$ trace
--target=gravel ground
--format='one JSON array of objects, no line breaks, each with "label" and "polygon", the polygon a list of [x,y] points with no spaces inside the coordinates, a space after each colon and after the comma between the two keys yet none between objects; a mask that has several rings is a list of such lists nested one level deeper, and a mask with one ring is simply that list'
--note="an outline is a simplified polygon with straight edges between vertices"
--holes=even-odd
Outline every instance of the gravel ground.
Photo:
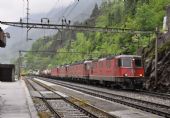
[{"label": "gravel ground", "polygon": [[52,106],[59,114],[62,118],[82,118],[80,117],[85,118],[89,118],[87,115],[82,112],[81,112],[72,106],[68,103],[63,100],[59,99],[61,100],[48,100],[48,101]]},{"label": "gravel ground", "polygon": [[36,83],[32,81],[31,82],[28,78],[28,81],[33,85],[34,85],[35,88],[40,91],[45,91],[47,90]]},{"label": "gravel ground", "polygon": [[42,93],[45,98],[56,99],[60,98],[62,97],[58,95],[54,93],[53,93],[50,91],[41,91],[41,95]]},{"label": "gravel ground", "polygon": [[44,102],[40,99],[37,98],[33,98],[33,100],[35,107],[37,110],[40,117],[41,118],[56,118],[54,116],[46,106]]}]

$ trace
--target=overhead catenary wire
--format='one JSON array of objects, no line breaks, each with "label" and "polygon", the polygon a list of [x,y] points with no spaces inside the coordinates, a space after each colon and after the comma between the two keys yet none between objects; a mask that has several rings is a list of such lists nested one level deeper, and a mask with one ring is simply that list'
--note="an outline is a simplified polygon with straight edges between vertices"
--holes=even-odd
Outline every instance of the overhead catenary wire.
[{"label": "overhead catenary wire", "polygon": [[[46,24],[40,23],[28,23],[28,28],[31,29],[31,28],[38,29],[60,29],[58,30],[65,28],[63,29],[69,30],[80,31],[84,31],[99,32],[103,32],[118,33],[124,33],[137,34],[135,33],[140,34],[152,34],[156,32],[154,31],[150,31],[138,30],[126,28],[106,27],[99,27],[91,26],[75,25],[68,25],[70,26],[63,24],[50,24],[44,23]],[[0,24],[2,24],[16,27],[27,28],[27,23],[21,22],[23,23],[19,22],[6,22],[0,21]]]},{"label": "overhead catenary wire", "polygon": [[[66,18],[67,17],[67,15],[65,15],[67,13],[67,14],[69,13],[70,14],[69,11],[72,11],[75,8],[75,6],[77,6],[77,2],[74,2],[73,4],[67,6],[63,12],[61,12],[62,13],[61,16],[59,17],[57,22],[60,22],[63,17]],[[78,0],[79,1],[79,0]],[[67,12],[68,12],[68,13]]]},{"label": "overhead catenary wire", "polygon": [[79,0],[77,0],[77,2],[73,8],[67,13],[65,17],[68,17],[71,13],[77,6],[79,4]]},{"label": "overhead catenary wire", "polygon": [[23,16],[22,17],[26,16],[25,15],[25,2],[26,1],[22,0],[23,1],[23,5],[22,14]]},{"label": "overhead catenary wire", "polygon": [[70,10],[68,9],[72,9],[72,7],[73,7],[78,3],[74,2],[69,6],[69,4],[64,11],[63,10],[62,16],[66,16],[64,15]]},{"label": "overhead catenary wire", "polygon": [[39,50],[34,50],[30,51],[24,50],[19,50],[20,54],[21,53],[25,52],[24,53],[28,52],[33,53],[55,53],[53,54],[58,53],[62,53],[75,54],[100,54],[98,53],[88,53],[75,51],[53,51]]},{"label": "overhead catenary wire", "polygon": [[[62,2],[60,5],[60,1],[62,0],[57,0],[54,5],[51,9],[50,11],[55,10],[53,9],[59,8],[63,9],[62,6]],[[50,13],[45,16],[48,17],[49,17],[51,13]],[[61,17],[61,13],[62,15],[61,11],[59,16]],[[50,18],[50,20],[51,20],[51,19]],[[58,21],[57,22],[58,24]]]},{"label": "overhead catenary wire", "polygon": [[68,6],[67,6],[63,12],[60,13],[62,13],[58,19],[57,23],[58,21],[59,23],[65,14],[66,12],[67,14],[68,10],[72,7]]}]

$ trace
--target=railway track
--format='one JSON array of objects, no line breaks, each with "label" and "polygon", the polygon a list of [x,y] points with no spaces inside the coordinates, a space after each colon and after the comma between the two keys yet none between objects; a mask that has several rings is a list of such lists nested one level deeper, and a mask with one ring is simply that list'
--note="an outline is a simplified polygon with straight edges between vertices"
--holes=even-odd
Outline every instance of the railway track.
[{"label": "railway track", "polygon": [[[123,104],[129,106],[139,109],[156,114],[162,116],[169,118],[170,118],[170,105],[166,105],[150,102],[142,100],[132,98],[120,95],[114,94],[113,94],[106,92],[100,91],[85,87],[76,86],[76,85],[74,86],[71,84],[60,82],[59,81],[55,82],[55,80],[52,80],[48,79],[49,83],[50,82],[69,88],[75,90],[80,91],[84,93],[92,95],[98,97],[103,98],[107,100],[112,101]],[[46,81],[47,81],[47,79],[42,79]]]},{"label": "railway track", "polygon": [[[64,97],[60,95],[56,93],[56,91],[49,87],[39,82],[34,80],[27,80],[27,83],[31,85],[34,90],[38,91],[38,92],[42,97],[43,100],[52,113],[54,114],[55,118],[118,118],[116,117],[111,115],[92,106],[85,103],[83,103],[77,99],[69,96],[70,97]],[[44,92],[37,90],[37,89],[33,84],[33,82],[34,82],[40,86],[45,88],[48,92],[47,91],[48,95],[43,94]],[[61,96],[55,100],[54,97],[49,97],[51,96],[55,96],[57,94],[57,96]],[[49,91],[52,94],[50,95],[49,95]],[[33,81],[31,82],[29,81]]]},{"label": "railway track", "polygon": [[166,94],[155,92],[146,91],[142,90],[137,90],[137,92],[140,92],[138,93],[143,94],[156,97],[163,99],[165,99],[170,100],[170,94]]},{"label": "railway track", "polygon": [[[158,98],[165,100],[169,100],[170,102],[170,94],[159,93],[157,92],[152,92],[144,90],[132,90],[134,91],[130,90],[114,90],[114,91],[126,93],[129,94],[127,93],[132,93],[140,95],[145,95]],[[75,87],[79,87],[82,88],[82,85],[77,85],[74,83],[70,83],[66,82],[66,83],[70,85],[73,84],[74,84]],[[54,80],[54,82],[57,81],[64,82],[64,81],[57,80],[51,79],[52,82]],[[112,91],[114,89],[107,89]],[[45,78],[41,78],[41,79],[46,80]],[[87,86],[86,88],[88,89]]]}]

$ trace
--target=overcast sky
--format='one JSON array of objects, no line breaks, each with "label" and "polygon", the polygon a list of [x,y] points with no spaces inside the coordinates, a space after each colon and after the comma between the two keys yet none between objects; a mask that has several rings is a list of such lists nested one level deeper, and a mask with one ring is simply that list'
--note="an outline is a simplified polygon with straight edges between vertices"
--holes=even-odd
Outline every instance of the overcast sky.
[{"label": "overcast sky", "polygon": [[[21,17],[25,17],[26,15],[27,0],[0,0],[0,21],[19,21],[19,20]],[[53,8],[57,7],[61,7],[66,6],[72,2],[77,1],[75,0],[29,0],[30,12],[30,14],[40,13],[44,12],[42,13],[47,13],[49,11]],[[4,26],[0,24],[0,27],[4,28],[7,26]]]}]

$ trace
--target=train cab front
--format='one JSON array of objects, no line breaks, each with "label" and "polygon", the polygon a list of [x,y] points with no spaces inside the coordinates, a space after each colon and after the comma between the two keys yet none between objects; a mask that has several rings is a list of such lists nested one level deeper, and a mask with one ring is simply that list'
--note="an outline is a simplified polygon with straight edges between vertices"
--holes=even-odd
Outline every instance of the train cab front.
[{"label": "train cab front", "polygon": [[130,86],[134,88],[135,86],[135,88],[139,88],[143,87],[144,75],[144,68],[142,62],[141,56],[131,55],[121,55],[117,57],[118,62],[118,66],[119,70],[118,72],[120,79],[122,79],[127,86]]}]

